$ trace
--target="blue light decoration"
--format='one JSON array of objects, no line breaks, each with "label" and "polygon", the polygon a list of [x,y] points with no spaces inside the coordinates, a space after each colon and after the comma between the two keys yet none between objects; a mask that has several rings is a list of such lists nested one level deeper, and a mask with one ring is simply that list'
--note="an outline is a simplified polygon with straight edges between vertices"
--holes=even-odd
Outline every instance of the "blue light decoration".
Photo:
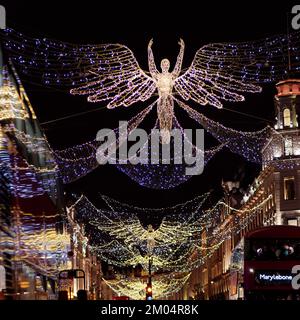
[{"label": "blue light decoration", "polygon": [[[99,166],[99,164],[96,157],[97,149],[101,146],[101,142],[95,139],[85,143],[68,148],[63,150],[59,150],[53,151],[57,163],[59,167],[61,176],[64,183],[69,183],[79,179],[95,169]],[[128,121],[127,132],[128,133],[135,129],[153,108],[153,103],[151,105],[139,113]],[[124,138],[120,137],[118,128],[113,130],[116,136],[116,146],[118,147],[124,142]]]},{"label": "blue light decoration", "polygon": [[[162,152],[162,149],[159,150],[158,155],[160,162],[156,164],[151,163],[150,158],[151,154],[155,153],[151,148],[151,133],[148,138],[147,146],[149,147],[146,153],[148,157],[145,162],[143,158],[142,163],[132,164],[128,161],[128,164],[118,164],[116,165],[118,169],[129,176],[129,177],[140,185],[148,188],[157,189],[171,189],[185,182],[192,177],[186,173],[187,168],[194,166],[186,163],[184,156],[183,149],[175,147],[175,143],[172,139],[169,144],[170,149],[173,153],[171,159],[167,161]],[[205,165],[212,159],[215,154],[221,150],[226,144],[224,143],[205,151],[191,142],[185,133],[174,114],[173,119],[173,129],[177,129],[180,134],[180,140],[183,145],[188,143],[191,147],[191,153],[195,158],[204,160],[203,165]],[[154,129],[158,129],[157,125]]]},{"label": "blue light decoration", "polygon": [[190,117],[198,123],[206,130],[217,140],[221,143],[232,152],[240,155],[248,161],[261,164],[262,162],[262,149],[266,144],[269,139],[274,136],[283,141],[284,137],[278,132],[270,126],[267,126],[261,130],[257,131],[250,132],[246,132],[235,130],[231,128],[226,127],[221,124],[206,117],[202,114],[193,109],[186,104],[178,100],[179,105],[187,112]]},{"label": "blue light decoration", "polygon": [[[240,155],[249,161],[261,164],[262,161],[261,150],[271,136],[275,135],[281,139],[283,138],[278,132],[269,126],[259,131],[249,132],[238,131],[224,126],[221,124],[206,117],[188,106],[182,102],[178,101],[179,105],[188,113],[190,117],[196,121],[220,143],[219,145],[210,149],[203,151],[193,145],[192,149],[194,154],[204,157],[204,164],[207,164],[215,154],[224,148],[228,148],[230,151]],[[142,186],[155,189],[171,189],[183,183],[193,176],[186,175],[186,168],[189,166],[184,162],[182,150],[175,150],[172,161],[167,165],[163,163],[162,155],[160,154],[160,163],[156,164],[151,164],[148,157],[144,163],[131,164],[128,158],[126,162],[114,164],[118,169],[126,174],[132,179]],[[95,140],[63,150],[54,152],[58,164],[60,169],[60,173],[65,183],[68,183],[80,178],[93,170],[99,166],[96,157],[96,150],[100,147],[101,143]],[[129,121],[129,131],[137,126],[152,109],[148,108],[143,111]],[[173,118],[173,128],[179,129],[182,134],[182,139],[187,138],[175,115]],[[181,158],[181,164],[176,164],[175,159]],[[151,134],[149,134],[147,146],[150,146]],[[151,151],[149,147],[148,156],[149,157]],[[116,134],[119,132],[115,129]],[[158,128],[155,125],[154,129]]]},{"label": "blue light decoration", "polygon": [[[160,150],[159,158],[160,162],[157,164],[152,164],[150,160],[151,154],[155,153],[151,148],[152,130],[148,137],[147,143],[140,149],[143,150],[147,147],[150,147],[146,151],[147,157],[140,159],[142,163],[132,164],[129,158],[121,160],[111,158],[116,161],[115,165],[118,169],[126,174],[132,179],[142,186],[155,189],[169,189],[178,186],[192,177],[186,174],[186,169],[189,165],[185,163],[184,155],[181,148],[180,150],[173,149],[173,154],[169,164],[164,162],[165,159]],[[101,142],[95,140],[63,150],[54,152],[60,171],[64,183],[68,183],[78,179],[90,172],[99,166],[96,157],[97,149],[101,146]],[[207,164],[212,157],[226,145],[222,143],[218,146],[205,151],[192,144],[185,135],[183,129],[174,115],[173,122],[173,128],[178,129],[181,135],[180,139],[184,143],[184,139],[191,145],[191,149],[194,156],[204,157],[204,164]],[[128,133],[130,133],[151,109],[147,108],[129,121],[128,129]],[[118,138],[118,149],[122,144],[118,136],[118,129],[114,130]],[[153,129],[158,129],[157,124]]]}]

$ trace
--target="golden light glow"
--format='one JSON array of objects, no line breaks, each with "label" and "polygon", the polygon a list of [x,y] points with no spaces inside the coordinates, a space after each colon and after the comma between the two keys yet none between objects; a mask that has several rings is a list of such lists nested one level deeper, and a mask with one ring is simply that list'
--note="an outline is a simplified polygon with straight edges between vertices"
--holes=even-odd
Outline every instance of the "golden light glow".
[{"label": "golden light glow", "polygon": [[176,292],[180,291],[189,278],[191,273],[170,273],[172,274],[154,275],[152,278],[152,288],[146,286],[147,276],[145,279],[139,278],[129,278],[110,280],[102,279],[116,294],[123,296],[127,296],[134,300],[145,300],[145,288],[148,293],[153,292],[153,299],[161,299],[166,298]]}]

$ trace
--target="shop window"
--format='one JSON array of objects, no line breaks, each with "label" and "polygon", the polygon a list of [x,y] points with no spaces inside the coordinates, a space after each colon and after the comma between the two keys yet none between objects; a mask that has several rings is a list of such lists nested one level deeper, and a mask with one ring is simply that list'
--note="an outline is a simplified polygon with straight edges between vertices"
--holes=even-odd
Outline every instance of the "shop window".
[{"label": "shop window", "polygon": [[293,144],[292,137],[286,137],[285,140],[285,155],[292,155],[293,153]]},{"label": "shop window", "polygon": [[6,272],[4,266],[0,265],[0,292],[5,290],[6,288]]},{"label": "shop window", "polygon": [[287,224],[291,226],[298,226],[298,222],[297,219],[293,218],[295,219],[289,219],[287,220]]},{"label": "shop window", "polygon": [[283,117],[284,127],[290,127],[291,120],[291,116],[290,111],[287,107],[286,109],[284,109],[283,113]]},{"label": "shop window", "polygon": [[295,198],[295,178],[293,177],[285,177],[284,180],[284,200],[294,200]]}]

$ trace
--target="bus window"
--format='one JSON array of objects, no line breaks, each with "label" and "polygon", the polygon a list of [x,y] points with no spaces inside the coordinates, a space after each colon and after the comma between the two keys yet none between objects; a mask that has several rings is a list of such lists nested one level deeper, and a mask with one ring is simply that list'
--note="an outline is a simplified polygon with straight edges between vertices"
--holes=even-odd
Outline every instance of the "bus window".
[{"label": "bus window", "polygon": [[300,259],[300,239],[282,239],[278,240],[262,239],[250,239],[252,240],[247,240],[248,244],[246,246],[246,259],[249,260],[274,260],[272,261],[281,260]]}]

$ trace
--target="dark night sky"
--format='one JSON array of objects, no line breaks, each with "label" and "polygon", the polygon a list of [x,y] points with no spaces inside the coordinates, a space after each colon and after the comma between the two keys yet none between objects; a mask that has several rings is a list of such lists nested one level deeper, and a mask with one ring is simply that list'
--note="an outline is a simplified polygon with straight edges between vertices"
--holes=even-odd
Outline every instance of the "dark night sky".
[{"label": "dark night sky", "polygon": [[[134,1],[122,1],[122,6],[116,1],[94,1],[56,1],[22,2],[10,0],[1,2],[7,9],[8,26],[29,35],[52,38],[77,43],[112,43],[117,42],[127,45],[134,53],[142,68],[147,70],[147,46],[149,39],[154,38],[153,50],[158,63],[163,57],[168,57],[174,63],[179,47],[177,43],[180,37],[184,39],[186,46],[183,68],[188,68],[197,49],[206,43],[220,41],[241,41],[254,40],[273,34],[286,32],[287,16],[294,2],[289,3],[241,1],[222,1],[220,5],[215,1],[188,1],[172,2],[168,5],[153,1],[139,1],[135,8]],[[93,200],[99,192],[123,201],[141,206],[157,207],[174,204],[190,199],[213,188],[220,195],[220,182],[223,177],[231,179],[241,167],[245,174],[243,185],[247,185],[259,171],[259,166],[245,162],[241,157],[223,151],[208,163],[202,175],[194,177],[184,184],[168,191],[143,188],[112,166],[103,166],[77,182],[68,186],[67,190],[86,193]],[[135,105],[127,109],[121,108],[110,110],[103,108],[104,104],[95,104],[87,103],[85,97],[71,96],[68,92],[24,82],[26,90],[41,123],[72,114],[102,107],[97,111],[62,121],[42,125],[51,145],[59,149],[92,139],[98,130],[105,127],[116,128],[118,121],[128,119],[143,108]],[[274,117],[273,105],[274,85],[267,85],[261,94],[247,95],[247,102],[223,105],[227,108],[272,121]],[[262,128],[267,122],[211,107],[193,106],[213,119],[233,128],[253,130]]]}]

